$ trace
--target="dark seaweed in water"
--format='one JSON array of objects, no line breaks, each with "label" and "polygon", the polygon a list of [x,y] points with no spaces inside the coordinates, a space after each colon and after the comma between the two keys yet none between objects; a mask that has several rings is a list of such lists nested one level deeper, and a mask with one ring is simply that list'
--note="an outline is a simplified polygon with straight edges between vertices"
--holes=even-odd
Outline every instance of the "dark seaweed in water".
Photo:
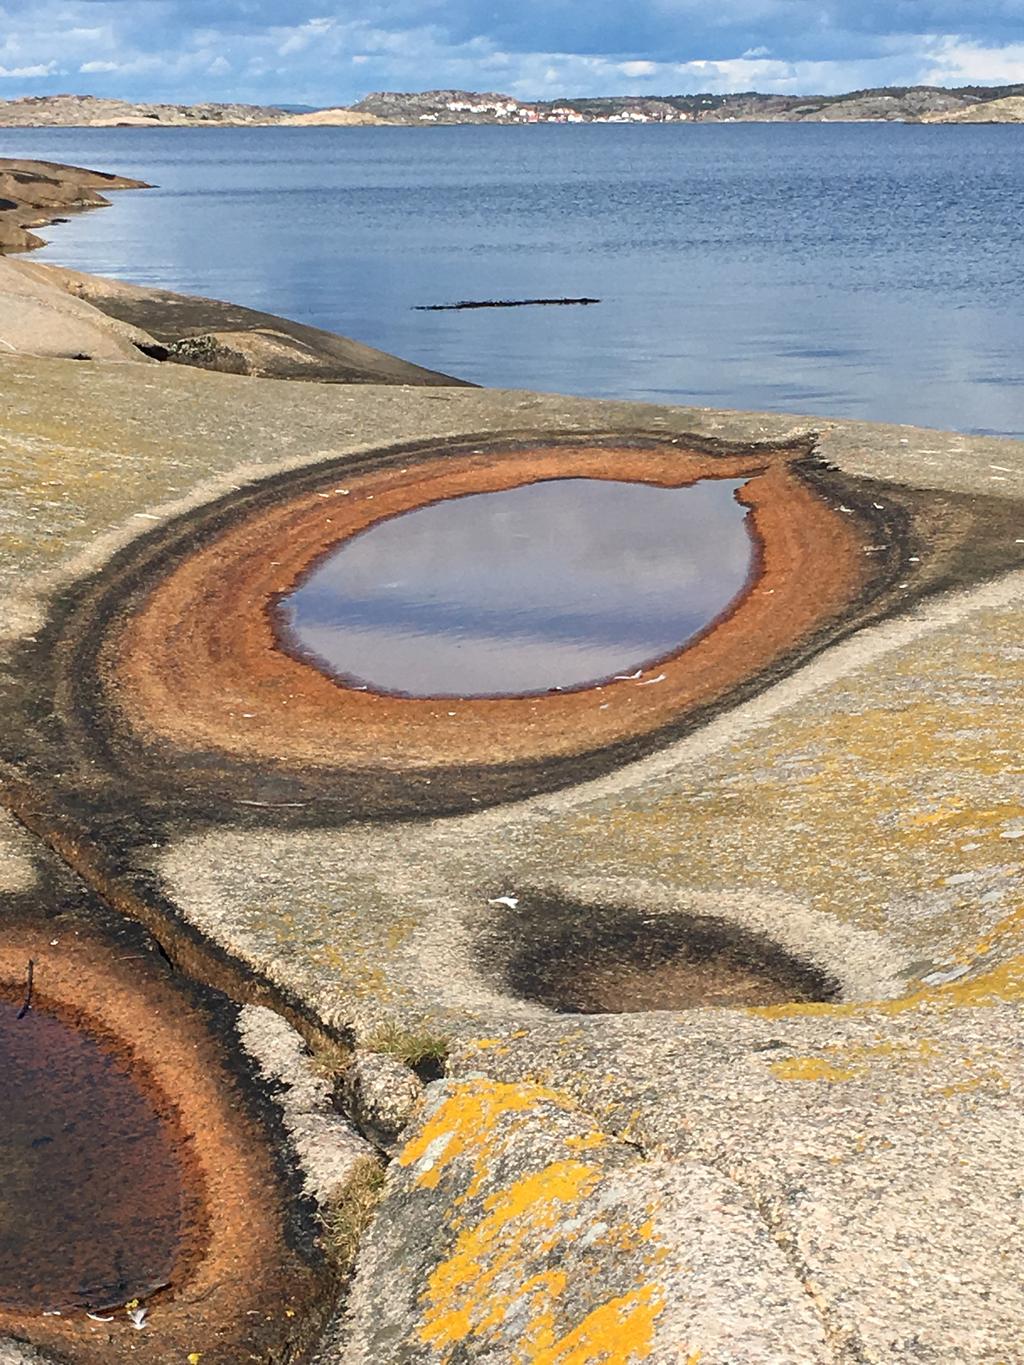
[{"label": "dark seaweed in water", "polygon": [[19,1019],[20,998],[0,1003],[0,1308],[35,1312],[76,1307],[102,1310],[151,1293],[168,1283],[181,1241],[184,1203],[182,1173],[174,1149],[175,1132],[110,1043],[36,1004]]}]

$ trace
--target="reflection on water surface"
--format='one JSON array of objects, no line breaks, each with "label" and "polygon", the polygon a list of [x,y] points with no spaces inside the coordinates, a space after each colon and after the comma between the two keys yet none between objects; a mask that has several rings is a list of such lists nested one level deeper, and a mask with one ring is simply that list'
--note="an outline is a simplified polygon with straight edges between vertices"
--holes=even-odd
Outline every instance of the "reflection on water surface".
[{"label": "reflection on water surface", "polygon": [[348,684],[416,696],[518,695],[578,687],[630,672],[673,653],[716,619],[745,587],[751,570],[754,550],[744,509],[734,497],[743,481],[706,479],[689,488],[662,488],[640,483],[578,478],[550,480],[508,490],[446,500],[377,524],[330,553],[276,609],[286,647]]}]

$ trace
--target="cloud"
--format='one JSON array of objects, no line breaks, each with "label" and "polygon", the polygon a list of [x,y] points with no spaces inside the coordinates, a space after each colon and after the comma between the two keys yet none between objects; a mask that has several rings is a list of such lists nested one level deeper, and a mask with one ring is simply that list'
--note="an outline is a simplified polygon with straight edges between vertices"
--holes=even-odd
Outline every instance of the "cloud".
[{"label": "cloud", "polygon": [[286,8],[276,0],[6,0],[0,0],[0,71],[12,94],[64,89],[71,84],[83,92],[141,99],[240,99],[262,102],[349,103],[372,89],[468,88],[501,90],[521,98],[603,94],[723,93],[750,88],[788,93],[834,93],[872,85],[1024,82],[1024,0],[991,0],[983,7],[966,0],[723,0],[634,0],[630,7],[582,6],[575,0],[525,0],[499,7],[485,0],[292,0]]},{"label": "cloud", "polygon": [[52,61],[47,63],[8,68],[0,64],[0,78],[29,79],[35,79],[52,75],[56,68],[56,63]]},{"label": "cloud", "polygon": [[932,65],[925,73],[923,78],[927,83],[947,85],[981,83],[1024,83],[1024,42],[993,48],[958,37],[950,36],[938,40],[931,55]]}]

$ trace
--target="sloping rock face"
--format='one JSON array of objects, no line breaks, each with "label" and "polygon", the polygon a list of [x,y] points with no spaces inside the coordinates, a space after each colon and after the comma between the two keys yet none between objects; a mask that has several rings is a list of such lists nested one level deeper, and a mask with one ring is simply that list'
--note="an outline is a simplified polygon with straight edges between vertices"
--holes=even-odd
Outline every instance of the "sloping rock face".
[{"label": "sloping rock face", "polygon": [[366,1244],[348,1310],[352,1328],[339,1360],[431,1362],[450,1359],[701,1360],[725,1349],[731,1358],[825,1365],[830,1359],[823,1325],[795,1271],[738,1185],[699,1161],[672,1162],[643,1156],[634,1145],[609,1137],[564,1094],[518,1080],[508,1085],[481,1078],[431,1086],[415,1134],[391,1166],[379,1213]]},{"label": "sloping rock face", "polygon": [[47,162],[0,158],[0,253],[31,250],[43,243],[30,229],[52,223],[57,214],[110,205],[102,191],[147,187],[143,183],[118,176]]},{"label": "sloping rock face", "polygon": [[45,280],[116,321],[147,333],[162,359],[206,369],[262,377],[344,383],[386,383],[441,386],[465,382],[421,367],[346,337],[233,304],[156,289],[143,288],[62,269],[25,263],[24,269],[45,272]]},{"label": "sloping rock face", "polygon": [[[4,498],[0,791],[22,825],[0,868],[22,895],[38,848],[156,939],[182,972],[336,1043],[337,1096],[390,1160],[375,1218],[363,1236],[348,1304],[316,1346],[325,1365],[539,1361],[980,1365],[1020,1361],[1024,1327],[1020,1241],[1022,920],[1019,703],[1024,676],[1024,452],[1018,442],[888,427],[462,389],[295,385],[189,369],[2,356]],[[278,685],[279,649],[258,629],[263,610],[328,543],[414,502],[517,479],[612,476],[626,457],[630,479],[738,478],[768,486],[746,648],[723,653],[732,670],[695,700],[685,689],[687,653],[588,696],[462,700],[417,709],[310,675],[300,687]],[[341,1184],[349,1256],[375,1185],[343,1173],[361,1149],[341,1144],[337,1177],[300,1181],[308,1195]],[[298,1085],[286,1161],[322,1144],[329,1086]],[[818,615],[794,616],[793,582],[818,585]],[[269,1027],[264,1082],[295,1051]],[[302,1350],[319,1328],[322,1303],[314,1297]],[[770,625],[784,648],[756,655]],[[203,1364],[239,1359],[212,1344]]]},{"label": "sloping rock face", "polygon": [[1015,123],[1024,121],[1024,97],[1018,95],[989,101],[961,110],[929,117],[924,121],[950,123]]},{"label": "sloping rock face", "polygon": [[348,126],[352,127],[373,126],[384,126],[387,121],[370,114],[343,107],[317,110],[312,112],[288,115],[280,121],[288,126]]}]

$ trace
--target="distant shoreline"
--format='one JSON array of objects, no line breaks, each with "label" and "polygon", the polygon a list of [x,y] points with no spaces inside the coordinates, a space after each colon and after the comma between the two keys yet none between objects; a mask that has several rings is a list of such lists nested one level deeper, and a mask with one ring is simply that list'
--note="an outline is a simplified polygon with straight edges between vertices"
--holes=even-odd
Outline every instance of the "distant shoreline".
[{"label": "distant shoreline", "polygon": [[908,123],[1024,123],[1024,85],[983,87],[891,87],[832,96],[790,96],[758,94],[594,97],[525,102],[507,95],[450,90],[411,93],[375,92],[352,106],[298,111],[278,107],[232,103],[150,104],[80,95],[34,96],[0,102],[0,128],[263,127],[395,127],[486,126],[683,124],[737,122],[776,123],[883,122]]}]

